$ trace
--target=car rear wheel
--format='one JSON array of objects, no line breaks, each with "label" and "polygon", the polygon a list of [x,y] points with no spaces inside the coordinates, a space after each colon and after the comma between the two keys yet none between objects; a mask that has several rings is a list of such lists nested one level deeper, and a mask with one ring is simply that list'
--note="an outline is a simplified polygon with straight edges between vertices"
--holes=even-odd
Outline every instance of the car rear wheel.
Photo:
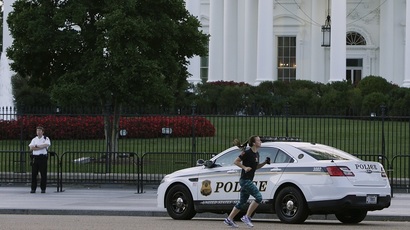
[{"label": "car rear wheel", "polygon": [[193,199],[191,194],[188,188],[183,185],[179,184],[172,187],[167,194],[165,200],[166,198],[166,208],[169,215],[171,217],[174,219],[183,220],[188,220],[193,218],[196,214],[194,207]]},{"label": "car rear wheel", "polygon": [[291,224],[295,224],[302,223],[307,219],[308,215],[308,210],[306,202],[304,197],[301,191],[294,187],[290,186],[284,188],[280,190],[275,200],[275,210],[276,214],[281,221],[285,223]]},{"label": "car rear wheel", "polygon": [[335,215],[338,220],[343,223],[349,224],[353,224],[358,223],[364,220],[367,215],[367,211],[365,210],[359,210],[355,209],[353,210],[349,210],[342,213],[336,213]]}]

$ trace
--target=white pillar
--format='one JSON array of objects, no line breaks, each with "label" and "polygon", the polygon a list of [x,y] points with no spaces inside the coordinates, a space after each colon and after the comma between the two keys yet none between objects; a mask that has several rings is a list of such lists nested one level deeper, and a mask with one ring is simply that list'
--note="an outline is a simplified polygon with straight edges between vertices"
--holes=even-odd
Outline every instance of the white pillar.
[{"label": "white pillar", "polygon": [[[195,56],[189,59],[190,64],[188,66],[188,71],[191,75],[188,79],[189,82],[196,84],[201,82],[200,73],[200,58],[199,56]],[[201,2],[197,0],[186,0],[186,7],[189,12],[200,20],[201,12],[200,13]]]},{"label": "white pillar", "polygon": [[[410,63],[410,0],[406,0],[406,19],[405,32],[406,30],[405,37],[405,57],[404,63]],[[405,64],[404,67],[404,78],[403,87],[410,87],[410,68],[409,64]]]},{"label": "white pillar", "polygon": [[13,100],[11,82],[11,78],[14,73],[10,69],[10,61],[6,55],[6,49],[12,45],[12,38],[10,34],[8,25],[6,21],[9,13],[12,11],[12,5],[14,2],[14,0],[3,1],[3,45],[0,62],[0,107],[7,106],[13,106]]},{"label": "white pillar", "polygon": [[[311,27],[311,37],[310,58],[309,62],[311,67],[310,72],[310,79],[314,81],[324,82],[328,82],[329,70],[329,58],[326,58],[325,55],[329,56],[329,48],[321,47],[323,38],[322,36],[321,27],[313,25]],[[327,0],[313,0],[311,6],[312,18],[314,22],[320,23],[320,25],[324,25],[328,13],[327,10]]]},{"label": "white pillar", "polygon": [[246,62],[245,61],[245,41],[246,31],[245,26],[246,22],[245,15],[246,8],[245,7],[247,0],[237,0],[238,4],[237,11],[237,64],[236,62],[237,69],[236,78],[235,82],[243,82],[245,81],[244,72]]},{"label": "white pillar", "polygon": [[224,0],[224,41],[223,39],[224,53],[223,80],[228,81],[235,81],[237,77],[237,71],[238,65],[237,67],[238,57],[237,53],[238,45],[238,28],[237,24],[238,16],[238,4],[237,0]]},{"label": "white pillar", "polygon": [[276,65],[273,61],[274,50],[273,43],[273,7],[274,1],[270,0],[259,0],[258,11],[258,24],[257,61],[257,77],[255,83],[256,85],[263,81],[273,81],[273,70]]},{"label": "white pillar", "polygon": [[379,72],[380,76],[389,79],[393,79],[394,73],[394,68],[391,67],[394,66],[394,51],[394,43],[390,37],[394,34],[394,1],[387,1],[381,5],[380,12],[380,31],[379,38],[380,36],[379,67]]},{"label": "white pillar", "polygon": [[258,29],[257,31],[258,15],[258,1],[251,1],[245,0],[245,24],[244,57],[244,82],[250,83],[251,82],[255,82],[256,72],[257,74],[257,35]]},{"label": "white pillar", "polygon": [[346,80],[346,4],[346,0],[331,0],[331,36],[330,59],[330,77],[329,82]]},{"label": "white pillar", "polygon": [[224,56],[223,49],[224,51],[223,45],[223,41],[224,31],[223,24],[224,0],[210,0],[210,20],[209,31],[210,35],[209,48],[209,64],[208,81],[215,81],[223,79],[223,64]]}]

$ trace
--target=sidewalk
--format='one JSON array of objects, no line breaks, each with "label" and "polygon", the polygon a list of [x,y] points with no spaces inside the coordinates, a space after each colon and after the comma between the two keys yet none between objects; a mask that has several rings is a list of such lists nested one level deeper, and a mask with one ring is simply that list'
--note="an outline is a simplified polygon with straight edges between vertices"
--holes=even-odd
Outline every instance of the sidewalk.
[{"label": "sidewalk", "polygon": [[[29,193],[30,189],[29,186],[25,187],[7,186],[0,186],[0,214],[33,214],[56,215],[89,215],[134,216],[168,216],[165,209],[161,209],[157,207],[156,194],[156,189],[148,187],[144,189],[144,193],[137,193],[137,190],[132,187],[84,187],[80,186],[74,187],[65,187],[63,192],[57,192],[54,187],[48,188],[47,193],[43,194],[38,191],[34,194]],[[369,212],[366,220],[410,221],[410,194],[406,193],[396,193],[392,199],[392,204],[389,208],[379,211]],[[198,214],[197,217],[219,217],[223,219],[224,215],[206,213],[202,214]],[[333,215],[326,216],[322,215],[308,217],[311,219],[334,219]],[[257,214],[256,218],[276,218],[271,215],[265,214]]]}]

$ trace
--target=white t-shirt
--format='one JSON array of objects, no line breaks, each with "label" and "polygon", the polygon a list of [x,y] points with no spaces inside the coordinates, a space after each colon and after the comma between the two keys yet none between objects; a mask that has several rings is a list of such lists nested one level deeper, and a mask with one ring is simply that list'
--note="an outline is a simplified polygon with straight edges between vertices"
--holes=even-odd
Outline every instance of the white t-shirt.
[{"label": "white t-shirt", "polygon": [[49,138],[43,135],[40,139],[38,136],[34,137],[29,145],[29,147],[33,147],[37,145],[44,144],[48,144],[47,148],[43,148],[39,150],[33,150],[33,155],[36,155],[47,154],[47,150],[51,143]]}]

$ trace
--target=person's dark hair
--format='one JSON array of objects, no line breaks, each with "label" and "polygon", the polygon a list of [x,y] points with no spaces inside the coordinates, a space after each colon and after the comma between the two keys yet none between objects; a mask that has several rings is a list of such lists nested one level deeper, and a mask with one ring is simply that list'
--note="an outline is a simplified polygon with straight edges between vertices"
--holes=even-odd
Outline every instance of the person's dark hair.
[{"label": "person's dark hair", "polygon": [[41,126],[37,126],[36,129],[39,129],[43,131],[44,133],[44,128]]},{"label": "person's dark hair", "polygon": [[233,144],[233,145],[238,147],[239,148],[243,150],[246,148],[248,142],[246,142],[242,144],[241,143],[238,139],[234,139]]},{"label": "person's dark hair", "polygon": [[246,142],[245,142],[241,144],[241,142],[237,139],[236,138],[233,142],[233,145],[238,147],[239,148],[243,150],[245,150],[246,146],[249,144],[250,148],[251,147],[254,145],[256,137],[259,137],[256,135],[251,136]]},{"label": "person's dark hair", "polygon": [[255,143],[255,139],[259,136],[256,135],[251,136],[248,140],[248,143],[250,147],[254,147],[253,146]]}]

